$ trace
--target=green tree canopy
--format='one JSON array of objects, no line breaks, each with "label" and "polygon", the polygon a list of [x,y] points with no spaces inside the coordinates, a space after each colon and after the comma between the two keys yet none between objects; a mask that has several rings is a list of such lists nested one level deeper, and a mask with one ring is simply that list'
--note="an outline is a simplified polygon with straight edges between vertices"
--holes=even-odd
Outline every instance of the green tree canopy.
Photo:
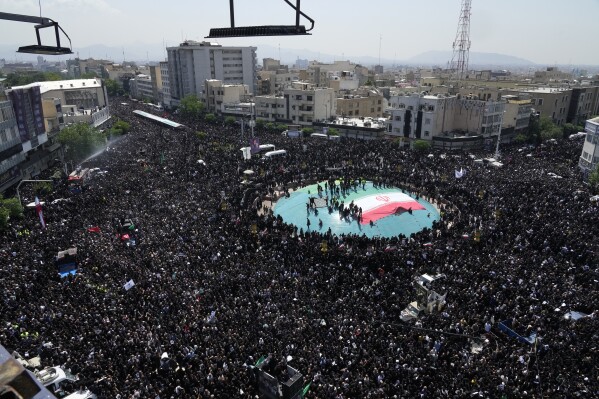
[{"label": "green tree canopy", "polygon": [[206,114],[204,119],[205,119],[206,122],[213,123],[215,122],[217,118],[216,117],[213,113],[210,113]]},{"label": "green tree canopy", "polygon": [[113,124],[112,129],[113,129],[117,131],[121,134],[127,134],[130,130],[131,127],[130,124],[122,120],[118,120]]},{"label": "green tree canopy", "polygon": [[541,139],[545,141],[552,139],[558,139],[562,137],[562,130],[548,117],[541,117],[539,121],[539,126]]},{"label": "green tree canopy", "polygon": [[9,214],[11,218],[16,218],[14,219],[21,218],[23,215],[23,208],[19,201],[19,199],[15,198],[10,198],[6,199],[2,199],[2,206],[3,207],[9,210]]},{"label": "green tree canopy", "polygon": [[67,159],[77,162],[81,161],[103,146],[105,142],[105,136],[95,128],[85,123],[79,123],[65,128],[58,134],[58,141],[65,146]]},{"label": "green tree canopy", "polygon": [[[263,129],[265,127],[266,123],[266,121],[264,119],[258,118],[255,120],[256,124],[256,128],[259,129]],[[285,127],[286,128],[282,130],[284,130],[287,128]]]},{"label": "green tree canopy", "polygon": [[186,96],[181,100],[180,104],[179,109],[182,115],[182,116],[195,118],[200,116],[204,110],[204,104],[199,100],[197,96],[192,94]]},{"label": "green tree canopy", "polygon": [[595,194],[599,193],[599,166],[598,164],[594,171],[591,172],[589,176],[589,184],[593,193],[594,194]]},{"label": "green tree canopy", "polygon": [[339,136],[339,130],[336,128],[329,128],[328,130],[328,134],[331,136]]},{"label": "green tree canopy", "polygon": [[425,140],[415,140],[413,144],[413,149],[418,152],[425,152],[429,151],[431,147],[430,142],[429,142]]},{"label": "green tree canopy", "polygon": [[236,118],[232,116],[227,116],[224,121],[226,125],[232,125],[236,122]]},{"label": "green tree canopy", "polygon": [[313,133],[314,133],[314,129],[309,127],[305,127],[307,128],[302,128],[301,130],[303,137],[306,137]]},{"label": "green tree canopy", "polygon": [[107,94],[112,97],[117,96],[121,96],[125,94],[125,91],[117,81],[112,79],[104,79],[103,81],[105,85],[107,90]]},{"label": "green tree canopy", "polygon": [[572,124],[573,123],[567,123],[562,126],[563,136],[564,138],[568,138],[570,135],[575,134],[579,132],[584,132],[585,130],[584,126],[580,126]]}]

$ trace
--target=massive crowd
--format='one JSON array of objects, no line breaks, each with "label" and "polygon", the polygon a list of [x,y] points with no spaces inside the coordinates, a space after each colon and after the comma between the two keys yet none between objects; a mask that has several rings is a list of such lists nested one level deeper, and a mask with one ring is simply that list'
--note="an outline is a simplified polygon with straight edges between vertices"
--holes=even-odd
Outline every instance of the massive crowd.
[{"label": "massive crowd", "polygon": [[[132,132],[83,165],[98,169],[85,192],[71,195],[61,184],[44,201],[45,231],[32,210],[2,233],[0,243],[1,294],[0,343],[29,357],[40,355],[44,366],[63,365],[79,375],[81,383],[103,398],[255,398],[258,393],[250,369],[263,354],[287,361],[311,382],[307,398],[591,398],[599,396],[597,292],[598,210],[576,168],[581,141],[527,148],[502,148],[504,168],[491,168],[475,163],[466,153],[433,153],[432,157],[404,150],[389,141],[333,141],[291,138],[259,131],[260,140],[286,150],[289,156],[267,162],[241,159],[240,126],[184,120],[185,130],[166,129],[131,114],[136,104],[123,105],[117,100],[111,107],[112,113],[132,124]],[[369,239],[299,230],[252,206],[267,196],[311,182],[359,178],[408,189],[430,199],[444,209],[442,220],[410,238]],[[447,293],[445,309],[403,324],[398,316],[415,297],[413,278],[424,273],[446,275],[437,291]],[[79,269],[76,275],[60,278],[52,261],[59,250],[78,248]],[[115,220],[132,219],[136,229],[136,246],[126,246],[117,235]],[[498,322],[510,319],[513,329],[525,337],[534,332],[542,338],[530,346],[498,331]],[[570,310],[592,315],[576,321],[563,317]],[[246,169],[257,172],[250,184],[241,184]],[[455,168],[467,171],[461,179],[454,178]],[[123,285],[132,279],[136,286],[126,291]],[[34,195],[25,189],[23,196],[30,202]],[[171,361],[160,360],[165,351]]]}]

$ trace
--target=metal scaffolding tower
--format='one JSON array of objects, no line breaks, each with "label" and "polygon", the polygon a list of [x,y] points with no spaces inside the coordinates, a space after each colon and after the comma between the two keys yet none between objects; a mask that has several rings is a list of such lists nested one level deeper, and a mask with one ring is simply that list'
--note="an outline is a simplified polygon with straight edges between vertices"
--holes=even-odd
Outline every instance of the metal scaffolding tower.
[{"label": "metal scaffolding tower", "polygon": [[462,80],[466,75],[468,71],[469,51],[471,43],[470,38],[470,27],[471,5],[472,0],[462,0],[461,9],[456,36],[453,45],[453,53],[449,68],[452,74],[452,77],[458,81]]}]

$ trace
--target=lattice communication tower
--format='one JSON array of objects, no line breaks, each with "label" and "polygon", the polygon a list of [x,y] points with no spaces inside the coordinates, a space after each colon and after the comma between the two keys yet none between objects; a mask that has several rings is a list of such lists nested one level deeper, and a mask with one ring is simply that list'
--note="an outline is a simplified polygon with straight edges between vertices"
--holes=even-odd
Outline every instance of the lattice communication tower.
[{"label": "lattice communication tower", "polygon": [[461,9],[456,36],[453,45],[453,53],[449,68],[452,73],[452,76],[459,81],[465,78],[468,71],[469,53],[471,43],[470,38],[470,26],[471,6],[472,0],[461,0]]}]

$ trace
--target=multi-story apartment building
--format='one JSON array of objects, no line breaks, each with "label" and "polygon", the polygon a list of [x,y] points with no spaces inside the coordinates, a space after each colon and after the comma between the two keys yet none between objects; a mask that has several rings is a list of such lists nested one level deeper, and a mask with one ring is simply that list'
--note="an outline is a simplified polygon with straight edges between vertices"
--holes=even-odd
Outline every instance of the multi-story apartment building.
[{"label": "multi-story apartment building", "polygon": [[337,105],[336,114],[346,117],[370,117],[377,118],[382,117],[385,110],[387,101],[384,97],[382,93],[375,89],[363,89],[350,92],[353,94],[347,94],[337,98]]},{"label": "multi-story apartment building", "polygon": [[22,150],[23,148],[20,137],[15,114],[11,102],[5,99],[0,98],[0,193],[15,184],[20,180],[21,173],[18,165],[25,160],[25,155]]},{"label": "multi-story apartment building", "polygon": [[56,137],[61,127],[68,124],[82,122],[98,128],[110,118],[106,89],[100,79],[79,79],[77,80],[37,82],[28,85],[12,88],[6,91],[12,103],[17,123],[24,161],[19,164],[21,172],[20,177],[26,179],[36,175],[47,167],[55,159],[60,157],[60,144],[56,141]]},{"label": "multi-story apartment building", "polygon": [[162,79],[161,70],[159,65],[149,66],[150,71],[150,75],[152,86],[152,99],[156,104],[160,104],[162,101]]},{"label": "multi-story apartment building", "polygon": [[150,101],[154,99],[154,85],[152,79],[149,75],[139,74],[134,79],[130,79],[129,83],[130,93],[131,97],[142,100]]},{"label": "multi-story apartment building", "polygon": [[251,93],[255,93],[257,63],[256,58],[256,47],[224,47],[218,44],[206,42],[184,41],[180,46],[167,48],[170,91],[172,101],[176,105],[185,95],[194,94],[199,98],[204,98],[205,81],[213,79],[220,80],[225,84],[244,84],[248,86]]},{"label": "multi-story apartment building", "polygon": [[401,137],[405,146],[410,146],[413,141],[418,139],[430,141],[436,147],[446,149],[489,146],[498,138],[505,104],[501,102],[489,101],[483,101],[471,98],[459,98],[455,95],[442,94],[438,95],[430,95],[414,93],[407,96],[392,96],[390,102],[391,108],[386,111],[390,116],[388,127],[388,135],[392,137]]},{"label": "multi-story apartment building", "polygon": [[256,117],[268,120],[303,125],[310,125],[316,121],[323,121],[336,115],[336,97],[333,89],[327,88],[318,88],[311,84],[303,82],[294,82],[290,88],[284,89],[282,96],[258,96],[255,98],[256,108]]},{"label": "multi-story apartment building", "polygon": [[572,123],[576,125],[583,125],[585,121],[594,116],[599,114],[599,86],[589,86],[585,87],[572,87],[572,97],[566,120],[568,123]]},{"label": "multi-story apartment building", "polygon": [[527,96],[523,96],[507,95],[502,97],[502,101],[506,101],[505,108],[505,112],[503,116],[501,142],[509,142],[513,140],[517,134],[522,133],[528,128],[532,112],[532,100]]},{"label": "multi-story apartment building", "polygon": [[166,107],[170,107],[171,100],[170,91],[170,83],[168,65],[168,61],[164,61],[159,63],[161,79],[162,83],[162,91],[161,98],[162,104]]},{"label": "multi-story apartment building", "polygon": [[275,71],[261,71],[257,73],[258,79],[258,83],[256,95],[267,95],[271,94],[280,95],[285,88],[291,87],[292,83],[299,81],[299,72],[293,71],[290,72],[283,69]]},{"label": "multi-story apartment building", "polygon": [[579,159],[579,166],[586,177],[591,172],[595,170],[599,164],[599,117],[586,120],[585,128],[586,136],[581,155]]},{"label": "multi-story apartment building", "polygon": [[208,112],[222,113],[225,108],[230,109],[232,105],[243,103],[246,103],[250,96],[249,87],[243,84],[229,85],[225,84],[221,81],[217,80],[206,80],[204,92],[205,94],[204,101]]}]

